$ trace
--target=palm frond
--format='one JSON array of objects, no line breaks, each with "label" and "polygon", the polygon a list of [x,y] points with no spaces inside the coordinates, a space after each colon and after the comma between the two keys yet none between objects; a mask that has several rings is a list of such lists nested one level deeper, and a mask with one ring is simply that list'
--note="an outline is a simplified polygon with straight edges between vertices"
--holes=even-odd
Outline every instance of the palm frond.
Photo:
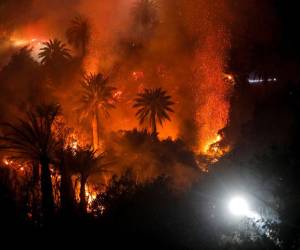
[{"label": "palm frond", "polygon": [[80,105],[79,109],[84,117],[90,116],[96,111],[102,112],[105,116],[109,116],[109,110],[115,107],[113,97],[113,92],[117,89],[109,85],[109,79],[101,74],[95,74],[91,73],[83,76],[83,80],[81,81],[82,91],[82,95],[80,101]]},{"label": "palm frond", "polygon": [[76,16],[71,22],[71,26],[67,29],[66,34],[67,39],[69,44],[73,45],[76,48],[86,48],[90,40],[91,34],[91,30],[89,22],[87,19],[81,16]]},{"label": "palm frond", "polygon": [[52,127],[54,120],[58,113],[58,108],[53,111],[53,106],[48,106],[46,105],[37,107],[35,111],[26,113],[26,119],[19,119],[18,124],[4,123],[1,126],[4,132],[2,136],[0,136],[0,149],[10,153],[15,157],[20,158],[27,160],[34,160],[47,159],[51,160],[54,154],[54,151],[58,144],[58,142],[56,141],[52,131]]},{"label": "palm frond", "polygon": [[67,49],[66,45],[57,39],[53,39],[55,40],[49,40],[48,42],[44,42],[43,45],[44,45],[40,50],[38,56],[41,60],[42,65],[47,65],[59,62],[64,62],[68,61],[71,57],[70,51],[71,50]]},{"label": "palm frond", "polygon": [[140,125],[145,124],[151,126],[158,121],[162,126],[165,120],[171,120],[169,113],[175,112],[171,107],[175,104],[171,100],[171,96],[167,95],[166,91],[159,88],[154,89],[145,89],[143,93],[138,94],[134,101],[133,108],[137,108],[136,116],[139,120]]}]

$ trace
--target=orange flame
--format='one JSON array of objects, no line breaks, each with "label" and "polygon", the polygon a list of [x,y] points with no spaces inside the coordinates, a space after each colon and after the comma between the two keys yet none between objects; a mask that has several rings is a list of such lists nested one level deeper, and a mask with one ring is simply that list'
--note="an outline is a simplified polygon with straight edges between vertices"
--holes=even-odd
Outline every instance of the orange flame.
[{"label": "orange flame", "polygon": [[228,75],[224,80],[224,70],[226,67],[226,54],[224,54],[225,49],[228,45],[227,43],[226,34],[222,31],[220,31],[216,34],[210,34],[196,56],[196,67],[197,73],[196,77],[197,81],[197,94],[198,110],[196,114],[196,118],[199,129],[199,146],[198,151],[204,154],[208,154],[210,147],[223,139],[219,136],[219,131],[227,125],[230,104],[229,103],[229,96],[233,85],[228,82],[233,80],[231,75]]}]

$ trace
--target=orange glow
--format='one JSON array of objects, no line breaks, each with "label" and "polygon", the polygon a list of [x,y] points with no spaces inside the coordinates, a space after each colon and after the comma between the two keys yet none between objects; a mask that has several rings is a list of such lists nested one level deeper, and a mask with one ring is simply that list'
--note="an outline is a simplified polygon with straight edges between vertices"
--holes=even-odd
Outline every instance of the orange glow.
[{"label": "orange glow", "polygon": [[[209,141],[208,141],[206,145],[204,145],[203,151],[207,154],[208,154],[210,149],[212,145],[216,143],[221,141],[222,139],[222,138],[219,134],[217,135],[216,136],[216,137]],[[215,150],[216,149],[212,150],[215,151]]]},{"label": "orange glow", "polygon": [[73,132],[73,133],[70,134],[67,139],[66,148],[69,147],[73,150],[76,151],[78,148],[80,143],[78,138],[77,134]]},{"label": "orange glow", "polygon": [[[225,30],[214,18],[205,15],[211,12],[208,1],[178,1],[181,10],[180,17],[184,23],[180,23],[180,30],[188,25],[188,33],[194,34],[185,41],[193,41],[197,32],[201,33],[201,39],[198,50],[190,50],[189,45],[180,40],[175,27],[169,30],[162,21],[157,37],[149,38],[149,47],[145,46],[146,50],[141,49],[138,56],[122,58],[121,54],[115,48],[120,39],[119,32],[121,30],[126,32],[129,24],[125,22],[132,4],[135,0],[122,0],[97,2],[101,8],[95,8],[91,1],[80,1],[80,12],[90,18],[92,26],[92,36],[82,67],[86,73],[96,73],[100,72],[112,79],[110,84],[118,89],[114,92],[112,103],[116,105],[116,109],[109,110],[110,117],[101,118],[101,127],[108,136],[110,131],[129,130],[140,127],[132,107],[134,98],[146,88],[162,87],[171,95],[174,102],[174,114],[171,114],[171,122],[166,122],[163,127],[158,125],[158,139],[165,139],[169,137],[174,140],[187,131],[182,132],[182,120],[195,119],[197,124],[191,133],[197,142],[191,146],[195,152],[207,156],[213,163],[231,149],[228,147],[221,147],[222,137],[218,132],[227,125],[229,110],[229,96],[235,81],[234,76],[227,73],[227,51],[230,46],[229,38]],[[60,88],[56,97],[62,105],[67,126],[75,130],[66,137],[65,142],[65,148],[71,148],[75,155],[77,148],[92,144],[90,123],[78,125],[75,121],[78,115],[74,113],[75,97],[80,87],[78,70],[78,78],[74,77],[67,86],[71,88],[66,91]],[[14,32],[10,38],[12,46],[19,47],[28,46],[33,48],[33,58],[38,59],[38,53],[44,42],[50,39],[57,38],[66,44],[63,28],[54,24],[56,20],[49,21],[43,17],[43,20],[26,25],[19,30]],[[89,183],[85,188],[88,205],[88,209],[97,196],[97,191]],[[4,157],[3,162],[5,166],[12,166],[14,162]],[[110,175],[103,176],[106,186],[109,182]],[[115,8],[121,1],[126,8]],[[100,151],[104,150],[105,142],[101,142]],[[78,199],[79,191],[78,186],[75,185],[76,194]],[[74,49],[71,54],[76,57],[76,50]],[[182,100],[191,98],[191,102],[186,102]],[[22,166],[19,171],[28,170]],[[224,8],[213,8],[218,11]],[[193,8],[199,4],[200,8]],[[220,0],[211,2],[224,2]],[[191,85],[186,84],[191,81]],[[60,176],[56,176],[59,181]],[[68,48],[72,47],[67,44]]]},{"label": "orange glow", "polygon": [[87,208],[88,212],[92,211],[91,210],[91,206],[93,202],[97,197],[97,192],[94,190],[93,189],[91,185],[86,185],[85,188],[86,197],[88,205]]},{"label": "orange glow", "polygon": [[121,90],[116,91],[113,95],[113,100],[117,102],[119,102],[121,100],[123,93]]},{"label": "orange glow", "polygon": [[223,156],[230,151],[230,146],[228,145],[222,147],[221,148],[220,143],[222,139],[220,135],[219,134],[215,140],[216,141],[212,141],[206,146],[208,146],[206,149],[205,154],[210,158],[212,163],[217,162],[219,158]]},{"label": "orange glow", "polygon": [[134,71],[132,74],[133,79],[136,81],[142,80],[144,77],[144,72],[142,71]]},{"label": "orange glow", "polygon": [[[228,38],[223,29],[218,27],[208,25],[205,38],[197,52],[195,62],[195,66],[197,73],[195,88],[198,109],[195,115],[199,131],[198,145],[196,151],[205,154],[210,146],[217,141],[218,131],[226,126],[228,117],[229,103],[227,99],[228,94],[232,86],[225,81],[235,82],[233,75],[228,74],[224,74],[226,66],[226,51],[229,46]],[[83,62],[83,67],[86,72],[99,72],[99,69],[106,69],[113,65],[115,54],[105,47],[103,44],[109,45],[113,35],[110,29],[105,29],[99,33],[94,30],[92,39],[88,49],[88,53]],[[11,39],[14,46],[21,46],[28,45],[33,46],[34,51],[39,50],[43,42],[45,37],[53,38],[53,32],[56,33],[54,28],[48,29],[53,24],[41,21],[26,26],[14,33]],[[120,82],[123,86],[130,85],[133,80],[139,83],[124,93],[123,89],[119,90],[114,93],[114,99],[119,102],[121,98],[127,100],[127,97],[132,98],[134,93],[142,91],[145,87],[149,87],[146,79],[145,68],[135,66],[129,72],[126,77],[122,75],[123,79],[117,79],[115,86],[120,87]],[[109,130],[129,130],[139,126],[134,115],[134,111],[128,108],[132,106],[132,102],[120,104],[126,106],[126,111],[112,111],[110,121],[107,121]],[[171,123],[166,123],[164,127],[159,127],[159,137],[162,139],[169,137],[176,139],[181,131],[175,114]],[[160,79],[165,79],[166,73],[166,68],[163,63],[156,63],[149,62],[149,65],[156,68],[159,76],[165,76]],[[67,143],[70,147],[76,150],[80,142],[82,145],[82,140],[77,138]],[[99,15],[91,17],[92,23],[100,23],[105,20]],[[89,13],[91,5],[82,3],[81,7],[84,12]],[[187,4],[188,12],[192,16],[199,10],[188,6]],[[194,22],[197,19],[193,20],[190,24],[192,32],[198,32]],[[114,13],[112,6],[108,5],[103,6],[108,10],[108,13]],[[209,8],[203,3],[202,9]],[[118,25],[111,19],[115,25]],[[114,118],[116,115],[118,119]]]},{"label": "orange glow", "polygon": [[46,40],[45,39],[37,38],[31,38],[21,37],[23,38],[15,37],[11,37],[10,40],[13,46],[16,47],[21,48],[27,46],[32,49],[32,55],[34,59],[38,61],[39,60],[38,55],[40,51],[40,50],[43,46],[43,44]]},{"label": "orange glow", "polygon": [[22,47],[30,44],[30,41],[22,39],[13,39],[11,40],[13,45],[17,47]]},{"label": "orange glow", "polygon": [[13,168],[17,167],[15,166],[18,165],[15,161],[11,159],[7,156],[4,156],[3,160],[2,160],[5,166],[11,167]]},{"label": "orange glow", "polygon": [[11,162],[13,161],[6,159],[8,158],[4,158],[3,161],[3,163],[7,166],[13,163]]},{"label": "orange glow", "polygon": [[[228,83],[224,78],[224,69],[226,66],[226,54],[224,54],[224,47],[228,46],[226,41],[226,34],[220,30],[218,33],[208,36],[202,48],[198,52],[196,58],[197,80],[198,82],[196,86],[197,90],[197,95],[199,104],[196,118],[199,128],[199,146],[198,151],[204,154],[207,154],[211,147],[211,146],[222,140],[221,136],[217,133],[227,125],[230,104],[229,103],[229,98],[233,84]],[[232,76],[227,75],[230,79],[232,79]]]},{"label": "orange glow", "polygon": [[83,64],[85,65],[83,67],[86,72],[92,72],[90,73],[98,72],[99,65],[99,61],[97,57],[94,55],[95,56],[90,56],[88,55],[85,59]]}]

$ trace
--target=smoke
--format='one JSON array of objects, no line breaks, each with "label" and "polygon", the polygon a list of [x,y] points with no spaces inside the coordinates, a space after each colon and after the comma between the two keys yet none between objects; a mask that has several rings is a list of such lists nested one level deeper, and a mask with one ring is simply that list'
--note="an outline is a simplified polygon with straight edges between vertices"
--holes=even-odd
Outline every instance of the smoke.
[{"label": "smoke", "polygon": [[[187,132],[182,136],[185,138],[195,138],[191,142],[194,149],[199,152],[204,152],[210,144],[214,143],[219,130],[226,126],[228,116],[229,104],[228,96],[230,88],[224,80],[223,76],[227,69],[228,52],[230,48],[230,41],[231,11],[229,5],[229,1],[177,1],[178,8],[181,12],[182,20],[181,32],[184,31],[186,38],[182,45],[183,49],[189,43],[190,50],[188,55],[189,61],[189,71],[191,75],[188,86],[189,95],[184,98],[192,101],[192,103],[186,103],[189,108],[189,112],[181,124],[182,130]],[[184,107],[183,112],[186,112]]]},{"label": "smoke", "polygon": [[181,140],[158,140],[145,131],[139,132],[137,130],[127,131],[114,132],[110,134],[110,140],[107,141],[106,147],[108,155],[112,157],[112,162],[115,162],[114,173],[120,176],[124,175],[129,170],[137,183],[142,183],[150,181],[160,176],[164,176],[170,178],[172,186],[178,190],[182,190],[188,187],[201,176],[198,167],[194,153],[186,147],[186,146]]},{"label": "smoke", "polygon": [[[159,128],[159,137],[164,138],[181,138],[194,150],[203,152],[209,144],[216,142],[218,131],[225,127],[228,121],[229,105],[229,97],[232,86],[224,81],[223,74],[229,71],[228,65],[232,41],[236,33],[243,34],[249,30],[243,31],[243,27],[248,27],[249,20],[243,14],[247,9],[254,19],[256,12],[255,7],[260,4],[255,5],[250,1],[243,1],[242,5],[233,0],[217,0],[213,1],[201,0],[154,0],[157,19],[147,30],[140,30],[134,20],[132,8],[139,1],[135,0],[106,0],[102,1],[92,0],[5,0],[0,2],[0,56],[4,48],[4,42],[21,39],[26,40],[37,39],[44,41],[53,38],[57,38],[65,42],[65,32],[72,18],[79,14],[88,18],[92,28],[92,38],[83,67],[83,71],[90,72],[101,72],[110,77],[113,85],[119,90],[119,102],[116,109],[111,111],[110,117],[101,119],[103,128],[109,131],[130,130],[138,126],[132,107],[132,101],[137,93],[144,88],[155,87],[164,87],[173,98],[175,113],[171,117],[172,121]],[[52,90],[56,99],[62,103],[64,111],[70,122],[70,126],[74,126],[74,112],[75,100],[79,98],[80,80],[80,71],[70,77],[56,90]],[[262,41],[266,34],[261,34],[258,39]],[[14,92],[12,98],[18,98]],[[22,83],[21,79],[18,84]]]}]

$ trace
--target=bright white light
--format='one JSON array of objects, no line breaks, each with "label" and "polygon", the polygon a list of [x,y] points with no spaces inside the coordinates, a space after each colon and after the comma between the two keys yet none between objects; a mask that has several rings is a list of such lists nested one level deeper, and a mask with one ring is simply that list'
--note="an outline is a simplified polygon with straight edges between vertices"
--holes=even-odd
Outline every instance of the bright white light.
[{"label": "bright white light", "polygon": [[231,199],[229,203],[229,210],[233,215],[238,216],[247,216],[249,213],[249,208],[247,202],[244,198],[240,197],[235,197]]}]

